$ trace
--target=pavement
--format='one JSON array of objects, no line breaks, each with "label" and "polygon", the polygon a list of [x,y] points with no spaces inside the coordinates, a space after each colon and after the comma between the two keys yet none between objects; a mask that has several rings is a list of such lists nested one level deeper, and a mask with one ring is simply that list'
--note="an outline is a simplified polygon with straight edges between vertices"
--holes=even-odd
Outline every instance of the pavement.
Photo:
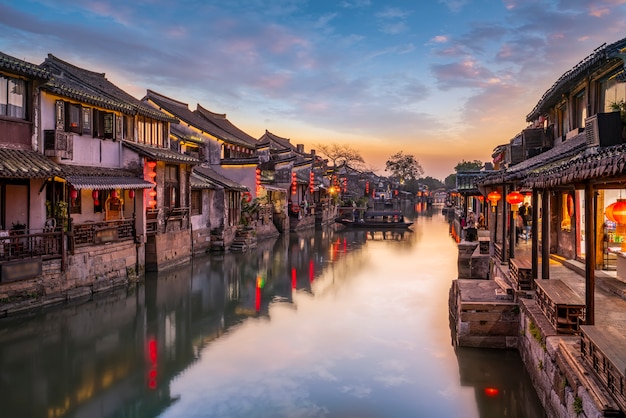
[{"label": "pavement", "polygon": [[[595,270],[595,288],[594,292],[595,312],[595,325],[606,325],[611,326],[626,336],[626,283],[616,279],[616,271]],[[560,279],[566,284],[577,294],[585,300],[585,263],[566,259],[552,255],[550,262],[550,279]],[[531,257],[531,240],[520,239],[515,250],[515,256],[525,255]]]}]

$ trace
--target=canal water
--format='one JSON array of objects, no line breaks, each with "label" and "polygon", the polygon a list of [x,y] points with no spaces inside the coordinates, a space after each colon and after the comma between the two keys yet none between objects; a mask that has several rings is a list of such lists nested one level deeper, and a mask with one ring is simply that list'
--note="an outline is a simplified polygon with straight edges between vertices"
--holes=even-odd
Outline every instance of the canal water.
[{"label": "canal water", "polygon": [[184,267],[147,277],[145,284],[99,296],[93,300],[49,310],[34,315],[0,320],[0,417],[262,417],[335,417],[339,418],[418,417],[541,417],[545,414],[516,351],[453,348],[448,311],[448,290],[457,273],[457,250],[445,218],[437,211],[419,211],[419,206],[408,210],[407,217],[415,221],[411,231],[314,230],[261,241],[255,251],[198,257]]}]

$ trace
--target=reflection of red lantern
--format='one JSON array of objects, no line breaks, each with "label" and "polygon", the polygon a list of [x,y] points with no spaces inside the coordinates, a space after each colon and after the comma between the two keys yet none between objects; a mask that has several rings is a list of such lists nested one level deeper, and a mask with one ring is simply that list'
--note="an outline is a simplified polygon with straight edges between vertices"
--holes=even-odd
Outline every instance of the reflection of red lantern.
[{"label": "reflection of red lantern", "polygon": [[133,190],[129,190],[129,198],[133,199],[135,196],[135,191]]}]

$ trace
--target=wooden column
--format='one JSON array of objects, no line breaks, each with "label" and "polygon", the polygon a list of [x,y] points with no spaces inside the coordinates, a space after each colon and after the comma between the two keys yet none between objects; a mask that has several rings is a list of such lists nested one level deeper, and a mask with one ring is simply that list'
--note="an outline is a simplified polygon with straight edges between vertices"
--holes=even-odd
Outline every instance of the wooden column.
[{"label": "wooden column", "polygon": [[541,209],[542,213],[542,234],[541,232],[542,240],[542,275],[541,279],[549,279],[550,277],[549,265],[550,259],[550,223],[551,219],[550,206],[550,191],[547,189],[543,189],[542,194],[542,205]]},{"label": "wooden column", "polygon": [[507,224],[507,220],[508,204],[506,201],[507,190],[507,186],[503,183],[502,200],[502,208],[503,206],[502,213],[502,258],[501,263],[508,263],[507,249],[509,245],[508,241]]},{"label": "wooden column", "polygon": [[585,287],[586,321],[586,325],[594,325],[595,321],[595,306],[594,302],[595,290],[595,277],[596,237],[595,230],[596,208],[596,196],[595,191],[591,183],[587,182],[585,185],[585,272]]},{"label": "wooden column", "polygon": [[531,233],[532,237],[531,242],[531,249],[532,253],[531,262],[531,277],[534,281],[534,279],[538,278],[538,233],[538,211],[538,192],[535,188],[532,192],[531,205],[532,206]]}]

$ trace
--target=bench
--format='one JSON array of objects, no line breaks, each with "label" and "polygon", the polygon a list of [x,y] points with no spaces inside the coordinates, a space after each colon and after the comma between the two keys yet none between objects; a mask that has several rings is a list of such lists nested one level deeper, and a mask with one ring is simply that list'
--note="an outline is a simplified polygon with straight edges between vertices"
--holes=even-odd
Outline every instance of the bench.
[{"label": "bench", "polygon": [[557,333],[570,334],[575,334],[579,332],[579,326],[583,322],[585,314],[585,305],[583,299],[569,288],[564,282],[558,279],[551,279],[549,280],[539,279],[535,280],[536,286],[536,300],[537,304],[556,331]]},{"label": "bench", "polygon": [[581,354],[583,359],[590,367],[606,388],[613,396],[615,400],[620,406],[622,410],[626,410],[626,349],[626,336],[611,326],[581,325]]},{"label": "bench", "polygon": [[515,285],[516,289],[521,290],[533,290],[532,267],[531,260],[527,257],[509,258],[509,269],[511,282]]}]

